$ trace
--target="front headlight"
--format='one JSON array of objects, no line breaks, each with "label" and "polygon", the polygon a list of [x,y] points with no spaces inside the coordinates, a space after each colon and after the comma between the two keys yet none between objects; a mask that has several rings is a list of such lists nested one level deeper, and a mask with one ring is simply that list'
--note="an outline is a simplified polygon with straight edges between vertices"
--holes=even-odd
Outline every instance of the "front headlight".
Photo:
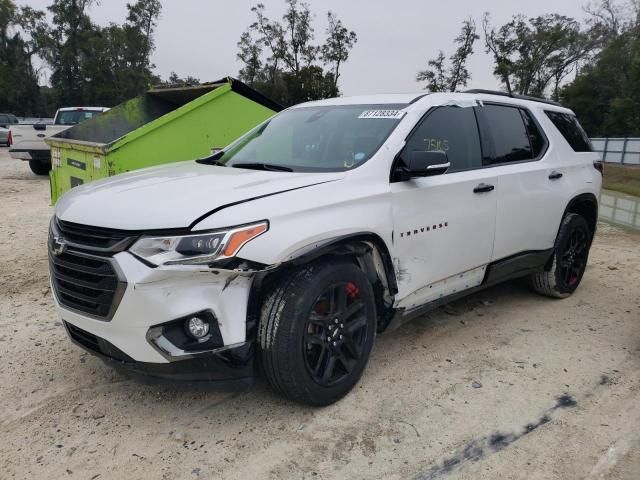
[{"label": "front headlight", "polygon": [[268,221],[213,232],[181,236],[147,237],[140,238],[130,249],[131,253],[155,265],[198,265],[209,264],[215,261],[233,257],[245,244],[268,230]]}]

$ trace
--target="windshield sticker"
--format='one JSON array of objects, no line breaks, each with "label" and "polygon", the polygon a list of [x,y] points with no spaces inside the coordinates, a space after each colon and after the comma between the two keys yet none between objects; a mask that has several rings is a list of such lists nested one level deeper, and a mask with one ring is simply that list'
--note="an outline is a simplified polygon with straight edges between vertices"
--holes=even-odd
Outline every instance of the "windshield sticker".
[{"label": "windshield sticker", "polygon": [[447,152],[449,149],[449,144],[447,139],[424,138],[425,145],[428,151],[442,151]]},{"label": "windshield sticker", "polygon": [[399,110],[368,110],[361,113],[358,118],[361,119],[402,119],[406,112]]}]

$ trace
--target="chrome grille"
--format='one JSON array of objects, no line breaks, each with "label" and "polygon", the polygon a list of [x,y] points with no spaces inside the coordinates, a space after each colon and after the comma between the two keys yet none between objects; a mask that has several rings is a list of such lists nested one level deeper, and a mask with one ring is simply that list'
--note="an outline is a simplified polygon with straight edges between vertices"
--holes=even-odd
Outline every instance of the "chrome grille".
[{"label": "chrome grille", "polygon": [[61,235],[69,245],[75,248],[84,249],[97,252],[108,252],[113,253],[122,251],[128,248],[139,235],[135,232],[82,225],[55,219],[53,227],[55,228],[57,234]]},{"label": "chrome grille", "polygon": [[121,248],[126,242],[127,246],[136,237],[122,236],[119,232],[109,237],[107,229],[97,229],[73,224],[73,229],[67,224],[53,220],[49,237],[49,265],[53,290],[59,303],[66,308],[88,315],[94,318],[107,321],[112,318],[126,288],[126,282],[118,270],[110,255]]}]

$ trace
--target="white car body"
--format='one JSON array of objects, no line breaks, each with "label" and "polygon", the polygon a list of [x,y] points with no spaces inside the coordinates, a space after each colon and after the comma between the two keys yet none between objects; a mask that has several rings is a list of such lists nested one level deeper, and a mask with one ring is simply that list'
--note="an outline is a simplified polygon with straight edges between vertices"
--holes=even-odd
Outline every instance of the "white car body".
[{"label": "white car body", "polygon": [[6,128],[0,126],[0,143],[4,146],[9,146],[10,140],[9,138],[10,130]]},{"label": "white car body", "polygon": [[[107,321],[66,306],[56,294],[57,311],[67,324],[109,343],[136,362],[159,365],[172,363],[187,355],[165,343],[165,348],[151,342],[153,327],[202,311],[214,312],[225,348],[231,349],[251,343],[251,301],[257,278],[351,238],[370,246],[372,265],[384,288],[384,305],[394,312],[396,325],[443,300],[496,281],[518,275],[524,264],[509,265],[513,257],[533,262],[550,256],[564,214],[580,201],[598,202],[602,176],[593,166],[600,158],[593,152],[575,153],[544,112],[549,111],[571,114],[569,110],[552,104],[485,93],[462,94],[403,94],[330,99],[294,107],[345,105],[404,105],[400,122],[373,156],[359,167],[344,172],[297,172],[261,171],[185,162],[138,171],[74,188],[59,200],[55,212],[56,221],[128,232],[205,232],[268,220],[268,231],[245,244],[236,255],[243,260],[232,268],[197,265],[150,266],[126,249],[109,258],[122,281],[121,300]],[[492,103],[527,109],[549,140],[543,154],[537,159],[399,181],[389,181],[395,158],[420,120],[437,106],[480,109]],[[480,183],[494,187],[485,193],[473,193]],[[65,233],[53,230],[54,241],[64,242]]]},{"label": "white car body", "polygon": [[45,143],[44,139],[59,133],[70,128],[77,123],[62,124],[60,120],[63,113],[68,112],[82,111],[92,115],[96,113],[102,113],[109,110],[109,108],[103,107],[65,107],[57,110],[52,124],[42,122],[26,123],[11,126],[12,138],[12,143],[10,151],[12,158],[23,160],[38,160],[50,163],[50,147]]}]

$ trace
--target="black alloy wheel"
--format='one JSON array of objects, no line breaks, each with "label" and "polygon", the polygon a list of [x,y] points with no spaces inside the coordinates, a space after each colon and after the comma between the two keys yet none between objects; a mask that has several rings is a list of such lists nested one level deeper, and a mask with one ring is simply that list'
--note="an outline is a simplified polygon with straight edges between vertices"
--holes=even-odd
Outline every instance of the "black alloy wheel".
[{"label": "black alloy wheel", "polygon": [[366,315],[365,303],[360,297],[360,289],[354,282],[341,282],[330,286],[315,300],[308,317],[303,342],[305,364],[309,373],[315,382],[323,386],[330,386],[339,382],[349,375],[362,356],[367,338],[371,335]]},{"label": "black alloy wheel", "polygon": [[545,269],[539,272],[533,273],[530,278],[533,289],[540,294],[557,298],[565,298],[571,295],[578,287],[585,272],[593,236],[593,231],[583,216],[575,213],[569,213],[563,219],[555,242],[553,255]]},{"label": "black alloy wheel", "polygon": [[377,317],[373,288],[367,276],[351,258],[328,258],[319,260],[286,272],[270,286],[262,302],[258,332],[259,366],[264,376],[275,390],[293,400],[310,405],[322,406],[334,403],[348,393],[359,380],[366,367],[375,338]]},{"label": "black alloy wheel", "polygon": [[586,267],[588,255],[590,239],[589,232],[582,226],[577,226],[571,233],[565,245],[565,249],[560,255],[558,263],[559,272],[563,282],[566,286],[570,287],[576,284],[582,276]]}]

